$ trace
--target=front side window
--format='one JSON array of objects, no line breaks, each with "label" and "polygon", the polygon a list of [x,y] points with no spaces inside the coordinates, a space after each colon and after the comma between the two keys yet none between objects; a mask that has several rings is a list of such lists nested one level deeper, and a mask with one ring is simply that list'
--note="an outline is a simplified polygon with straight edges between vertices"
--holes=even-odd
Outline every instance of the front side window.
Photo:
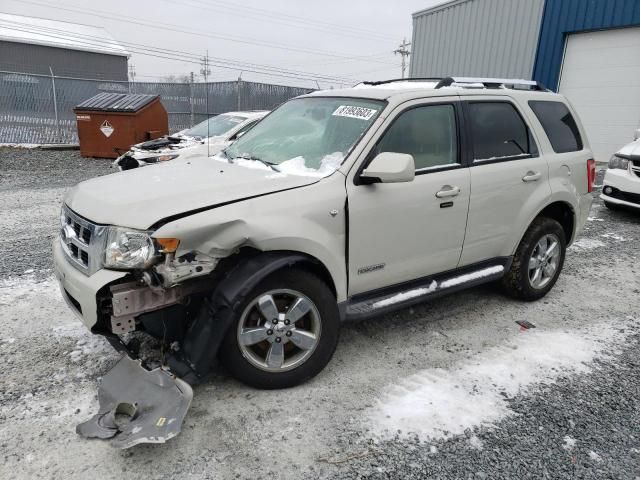
[{"label": "front side window", "polygon": [[505,102],[473,102],[468,104],[468,111],[472,136],[473,156],[475,162],[496,160],[508,158],[529,157],[537,155],[537,149],[527,126],[512,104]]},{"label": "front side window", "polygon": [[205,138],[216,136],[220,136],[225,134],[246,120],[248,118],[241,116],[221,114],[204,121],[196,125],[190,129],[184,132],[184,135],[192,137]]},{"label": "front side window", "polygon": [[384,152],[405,153],[413,156],[416,170],[424,169],[454,164],[458,163],[456,118],[454,106],[450,104],[444,105],[432,105],[413,108],[399,115],[377,144],[375,154]]},{"label": "front side window", "polygon": [[555,153],[563,153],[583,150],[583,145],[577,125],[574,119],[564,103],[553,101],[529,101],[529,105],[542,125]]},{"label": "front side window", "polygon": [[262,120],[222,153],[231,163],[236,159],[253,159],[272,165],[283,173],[325,176],[338,168],[351,150],[368,129],[387,104],[381,101],[344,97],[306,97],[292,100],[284,104]]}]

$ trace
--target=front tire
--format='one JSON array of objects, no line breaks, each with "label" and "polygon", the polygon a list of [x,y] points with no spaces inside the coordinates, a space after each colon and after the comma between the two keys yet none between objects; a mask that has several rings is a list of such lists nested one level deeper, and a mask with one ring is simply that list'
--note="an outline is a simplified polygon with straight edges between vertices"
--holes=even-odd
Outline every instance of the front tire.
[{"label": "front tire", "polygon": [[234,321],[228,331],[220,350],[220,360],[235,378],[252,387],[266,389],[289,388],[304,382],[319,373],[329,362],[335,350],[339,336],[340,320],[335,297],[325,283],[313,274],[300,270],[287,269],[274,273],[261,282],[239,302]]},{"label": "front tire", "polygon": [[556,220],[545,217],[538,217],[532,223],[526,232],[517,249],[510,269],[502,279],[502,285],[505,292],[512,297],[527,301],[533,301],[541,298],[547,294],[555,284],[562,269],[566,253],[566,238],[563,228]]}]

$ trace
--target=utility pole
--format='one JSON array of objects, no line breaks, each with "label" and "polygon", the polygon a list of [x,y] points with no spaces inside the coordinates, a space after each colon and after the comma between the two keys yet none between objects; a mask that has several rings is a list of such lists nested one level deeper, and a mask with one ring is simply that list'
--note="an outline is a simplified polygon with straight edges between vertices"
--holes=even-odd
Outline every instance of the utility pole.
[{"label": "utility pole", "polygon": [[193,127],[194,123],[194,71],[190,72],[190,89],[189,87],[190,96],[189,101],[190,99],[190,126]]},{"label": "utility pole", "polygon": [[206,54],[202,59],[202,67],[200,71],[200,73],[204,78],[204,82],[207,83],[208,81],[208,77],[211,73],[211,71],[209,67],[208,50],[207,50]]},{"label": "utility pole", "polygon": [[[209,93],[208,76],[212,73],[209,67],[208,50],[207,50],[205,55],[202,60],[202,68],[200,71],[201,75],[203,75],[204,79],[205,98],[206,111],[206,115],[208,119],[209,115]],[[207,123],[207,134],[209,134],[209,123]]]},{"label": "utility pole", "polygon": [[136,72],[135,71],[135,65],[131,62],[129,65],[129,93],[132,93],[132,85],[135,81]]},{"label": "utility pole", "polygon": [[410,50],[407,48],[412,44],[406,41],[406,38],[404,38],[402,44],[397,48],[399,49],[394,50],[394,54],[400,54],[402,59],[401,70],[402,68],[402,77],[404,80],[405,76],[406,66],[406,61],[410,54]]}]

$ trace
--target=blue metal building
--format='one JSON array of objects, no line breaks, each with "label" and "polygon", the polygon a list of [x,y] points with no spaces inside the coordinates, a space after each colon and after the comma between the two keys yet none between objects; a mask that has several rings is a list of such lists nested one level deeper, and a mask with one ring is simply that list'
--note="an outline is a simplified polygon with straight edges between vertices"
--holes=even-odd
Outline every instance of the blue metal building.
[{"label": "blue metal building", "polygon": [[[640,26],[640,0],[546,0],[538,40],[538,44],[532,78],[539,81],[549,88],[555,91],[558,87],[566,41],[569,35],[584,32],[636,26]],[[640,48],[636,53],[640,59]]]},{"label": "blue metal building", "polygon": [[605,161],[622,146],[632,140],[634,131],[640,127],[640,0],[452,0],[413,14],[413,33],[410,72],[411,77],[480,76],[534,79],[567,97],[578,112],[597,160]]}]

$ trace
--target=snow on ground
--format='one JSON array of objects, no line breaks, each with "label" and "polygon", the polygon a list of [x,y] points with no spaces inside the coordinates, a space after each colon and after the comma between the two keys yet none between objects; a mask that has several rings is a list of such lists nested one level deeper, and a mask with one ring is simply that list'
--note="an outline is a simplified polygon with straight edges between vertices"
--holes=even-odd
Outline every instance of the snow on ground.
[{"label": "snow on ground", "polygon": [[607,239],[612,239],[614,240],[623,242],[626,241],[626,238],[618,234],[609,232],[608,233],[602,234],[600,236]]},{"label": "snow on ground", "polygon": [[53,276],[45,280],[37,280],[32,270],[25,275],[0,279],[0,305],[8,305],[18,300],[23,299],[35,294],[44,298],[52,299],[56,299],[60,298],[59,285]]},{"label": "snow on ground", "polygon": [[16,148],[33,149],[38,148],[42,145],[38,144],[26,143],[0,143],[0,148],[4,147],[11,148]]},{"label": "snow on ground", "polygon": [[444,369],[428,368],[406,378],[390,388],[370,413],[371,430],[383,439],[392,438],[397,434],[407,438],[417,433],[421,439],[440,439],[462,434],[469,428],[491,424],[514,412],[509,409],[507,399],[525,391],[537,384],[552,382],[563,374],[589,372],[587,364],[599,356],[605,355],[611,347],[624,342],[624,335],[609,324],[601,324],[581,333],[564,331],[543,331],[529,330],[503,346],[495,347],[452,368]]},{"label": "snow on ground", "polygon": [[588,238],[580,238],[573,243],[569,248],[571,250],[582,250],[580,251],[590,250],[601,247],[605,247],[605,243],[599,240]]},{"label": "snow on ground", "polygon": [[572,438],[572,437],[568,435],[563,438],[563,449],[570,451],[574,449],[577,443],[576,439]]}]

